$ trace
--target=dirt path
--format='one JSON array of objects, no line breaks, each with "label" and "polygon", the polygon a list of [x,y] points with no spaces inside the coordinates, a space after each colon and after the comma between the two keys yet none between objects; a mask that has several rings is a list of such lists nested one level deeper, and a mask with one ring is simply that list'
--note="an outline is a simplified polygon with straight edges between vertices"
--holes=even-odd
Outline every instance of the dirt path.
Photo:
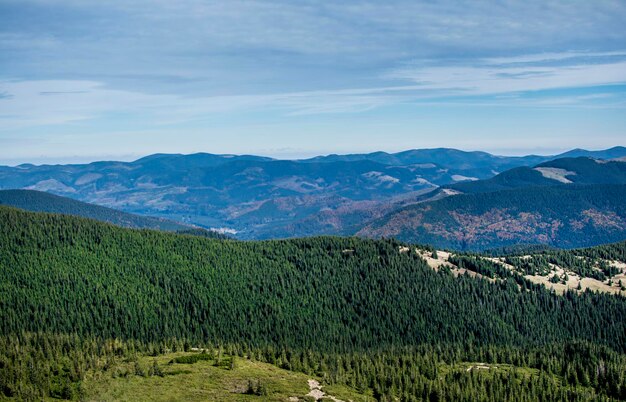
[{"label": "dirt path", "polygon": [[310,389],[310,392],[306,395],[308,396],[312,396],[316,401],[325,397],[330,399],[336,402],[345,402],[339,399],[338,399],[333,396],[325,394],[325,392],[321,389],[322,387],[318,381],[311,379],[307,381]]},{"label": "dirt path", "polygon": [[467,368],[466,371],[467,372],[471,371],[472,370],[488,370],[492,368],[497,370],[497,366],[490,367],[484,363],[477,363],[476,365],[472,365]]}]

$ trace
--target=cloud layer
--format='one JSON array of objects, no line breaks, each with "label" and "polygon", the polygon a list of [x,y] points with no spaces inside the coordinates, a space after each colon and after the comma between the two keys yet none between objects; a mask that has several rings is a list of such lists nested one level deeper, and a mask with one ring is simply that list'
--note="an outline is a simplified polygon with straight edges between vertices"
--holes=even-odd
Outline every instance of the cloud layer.
[{"label": "cloud layer", "polygon": [[[626,97],[626,4],[622,1],[448,1],[434,2],[396,1],[354,1],[321,3],[312,1],[159,1],[138,0],[106,4],[80,0],[3,0],[0,5],[3,21],[0,31],[0,139],[51,136],[60,129],[94,135],[103,131],[143,132],[164,127],[212,132],[212,124],[219,121],[219,135],[237,124],[265,124],[269,118],[282,134],[295,130],[314,115],[327,132],[337,115],[357,119],[372,115],[390,125],[434,107],[479,106],[486,117],[493,107],[599,109],[590,118],[613,122],[612,133],[624,132],[625,120],[620,118]],[[432,127],[412,121],[414,132],[428,132]],[[371,148],[380,148],[380,139],[372,138]],[[510,122],[526,118],[522,110]]]}]

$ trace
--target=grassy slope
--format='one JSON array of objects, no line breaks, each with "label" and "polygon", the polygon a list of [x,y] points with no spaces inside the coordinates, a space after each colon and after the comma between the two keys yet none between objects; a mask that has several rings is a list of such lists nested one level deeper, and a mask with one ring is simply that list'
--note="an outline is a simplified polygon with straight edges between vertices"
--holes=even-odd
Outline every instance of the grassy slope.
[{"label": "grassy slope", "polygon": [[[134,362],[122,363],[113,370],[118,377],[113,377],[112,373],[98,373],[89,377],[84,383],[87,392],[86,399],[96,401],[136,401],[140,400],[161,401],[183,400],[188,401],[285,401],[292,397],[302,398],[309,392],[308,379],[321,380],[317,377],[281,369],[271,364],[248,360],[244,358],[236,358],[235,368],[215,367],[215,361],[201,361],[191,364],[168,364],[173,358],[194,353],[178,352],[155,357],[140,357],[138,363],[146,369],[156,360],[163,371],[163,376],[150,376],[144,377],[131,374],[126,377],[118,376],[127,371],[133,374]],[[340,399],[358,401],[374,400],[347,387],[336,385],[322,390]],[[267,395],[260,396],[244,394],[250,380],[254,382],[260,381],[267,390]]]},{"label": "grassy slope", "polygon": [[[86,401],[136,401],[140,400],[161,401],[212,401],[219,402],[242,401],[287,401],[291,398],[297,398],[301,401],[313,401],[305,397],[310,391],[307,381],[311,379],[322,380],[318,377],[282,369],[270,364],[236,357],[236,365],[232,370],[227,365],[215,367],[215,361],[201,361],[191,364],[169,363],[176,357],[194,354],[187,352],[177,352],[154,357],[144,356],[137,359],[141,367],[148,368],[156,361],[162,369],[164,376],[138,376],[133,374],[135,362],[120,363],[108,372],[92,373],[83,383],[86,390]],[[496,374],[513,378],[540,376],[540,370],[506,364],[487,364],[479,362],[461,362],[451,365],[441,363],[437,366],[442,379],[448,373],[457,372],[460,377],[471,371],[476,376],[492,377]],[[349,387],[341,385],[325,385],[322,389],[327,394],[344,401],[362,402],[375,400],[370,390],[366,393],[361,393]],[[262,396],[245,394],[249,381],[255,383],[259,380],[265,387],[268,393]],[[548,380],[560,384],[563,379],[555,375]],[[581,391],[587,388],[579,387]],[[130,374],[124,376],[125,371]]]}]

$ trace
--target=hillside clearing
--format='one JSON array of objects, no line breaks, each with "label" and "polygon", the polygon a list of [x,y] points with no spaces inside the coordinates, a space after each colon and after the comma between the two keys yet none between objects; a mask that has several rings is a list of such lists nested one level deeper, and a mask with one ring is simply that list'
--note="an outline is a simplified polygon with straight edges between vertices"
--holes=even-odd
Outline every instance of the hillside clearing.
[{"label": "hillside clearing", "polygon": [[[621,271],[611,278],[604,281],[589,277],[582,277],[574,272],[568,267],[564,267],[550,263],[551,270],[546,275],[523,275],[523,277],[533,283],[545,285],[546,288],[552,289],[559,294],[563,294],[568,290],[572,291],[583,292],[588,289],[592,291],[596,291],[614,294],[626,295],[626,263],[620,261],[610,260],[599,260],[609,265],[616,268]],[[494,281],[494,279],[486,277],[476,272],[464,268],[460,268],[448,260],[453,253],[441,250],[436,251],[436,258],[433,258],[433,252],[416,248],[415,251],[433,270],[438,271],[443,267],[447,267],[454,276],[464,275],[468,275]],[[498,264],[512,272],[524,273],[519,269],[511,264],[506,263],[504,258],[500,257],[480,257],[481,259]],[[531,254],[519,257],[526,260],[533,258]],[[550,280],[554,276],[558,277],[559,281],[555,283]],[[399,252],[404,252],[403,247]],[[621,282],[624,286],[619,286]]]},{"label": "hillside clearing", "polygon": [[[271,364],[235,357],[234,367],[229,364],[233,356],[224,356],[220,364],[216,366],[216,360],[201,360],[191,364],[170,363],[175,359],[185,356],[197,356],[198,352],[177,352],[154,357],[147,356],[139,357],[137,362],[120,362],[107,372],[92,373],[84,382],[87,401],[211,401],[220,402],[243,401],[304,401],[307,394],[317,399],[324,397],[339,401],[343,401],[325,394],[318,379],[313,379],[306,374],[281,369]],[[368,397],[344,386],[333,386],[333,392],[338,391],[344,399],[356,402],[367,401]],[[147,373],[156,363],[163,375],[136,375],[137,370]]]}]

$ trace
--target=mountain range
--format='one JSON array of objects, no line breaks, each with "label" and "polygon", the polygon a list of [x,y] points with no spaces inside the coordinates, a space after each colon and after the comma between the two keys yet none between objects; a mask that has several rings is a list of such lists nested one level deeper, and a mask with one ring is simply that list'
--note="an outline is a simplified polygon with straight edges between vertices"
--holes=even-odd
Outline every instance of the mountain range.
[{"label": "mountain range", "polygon": [[[550,237],[540,230],[502,242],[496,238],[474,239],[458,235],[434,236],[426,228],[433,224],[406,218],[409,210],[450,208],[447,217],[475,209],[464,209],[462,199],[470,203],[483,202],[496,208],[508,198],[522,200],[520,193],[537,193],[524,188],[573,184],[577,186],[606,184],[600,191],[607,191],[613,185],[626,183],[625,165],[618,159],[626,157],[626,147],[615,147],[601,151],[573,150],[559,155],[547,156],[534,155],[507,157],[481,152],[469,152],[443,148],[415,150],[393,153],[378,152],[367,154],[331,155],[299,160],[279,160],[254,155],[174,154],[156,154],[131,162],[98,162],[76,165],[21,165],[13,167],[0,167],[0,188],[38,190],[135,214],[152,216],[170,221],[228,232],[242,239],[286,238],[325,234],[375,236],[397,236],[404,240],[423,242],[431,241],[440,246],[479,249],[534,242],[568,247],[592,245],[603,239],[619,240],[620,232],[612,230],[610,234],[585,235],[581,241],[560,241],[560,233]],[[433,218],[450,225],[449,232],[463,223],[457,219],[446,220],[433,212]],[[546,225],[539,205],[534,204],[533,210],[518,213],[534,213],[540,226]],[[506,194],[469,198],[469,194],[505,191],[512,191]],[[601,212],[621,215],[621,209],[611,207]],[[591,189],[568,190],[583,197]],[[408,230],[415,225],[421,226],[418,231]],[[456,201],[438,200],[452,196]],[[554,203],[543,198],[544,206]],[[64,212],[52,209],[41,209],[51,212]],[[570,219],[582,219],[580,214]]]},{"label": "mountain range", "polygon": [[[626,290],[626,161],[622,158],[573,155],[509,168],[495,174],[496,157],[470,154],[465,165],[461,160],[409,164],[395,156],[384,165],[384,155],[327,157],[320,160],[278,161],[253,156],[155,155],[131,163],[103,162],[86,165],[1,167],[2,183],[26,188],[0,192],[0,400],[181,400],[381,400],[625,400]],[[266,241],[235,241],[204,238],[222,236],[187,223],[212,221],[242,228],[240,237],[288,237],[332,233],[358,236],[324,236]],[[83,202],[76,199],[98,200],[158,217],[148,217]],[[457,150],[442,153],[463,156]],[[560,250],[597,244],[601,246]]]}]

